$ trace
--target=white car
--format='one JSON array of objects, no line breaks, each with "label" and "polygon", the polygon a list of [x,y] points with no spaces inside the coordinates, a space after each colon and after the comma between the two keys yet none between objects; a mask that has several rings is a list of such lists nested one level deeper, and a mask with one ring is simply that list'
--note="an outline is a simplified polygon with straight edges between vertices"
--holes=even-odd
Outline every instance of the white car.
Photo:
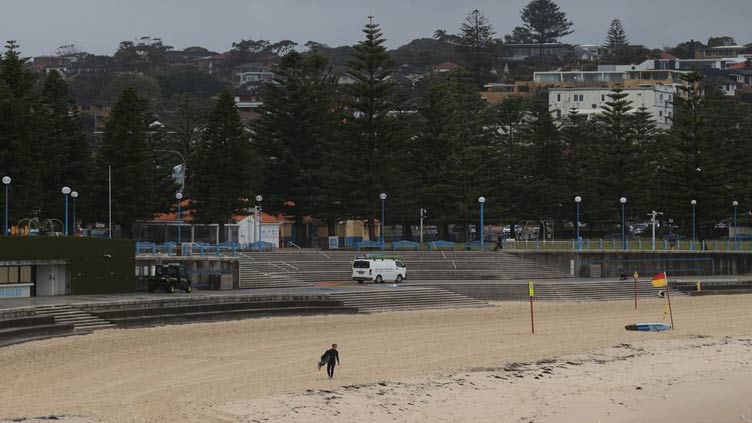
[{"label": "white car", "polygon": [[365,281],[372,281],[378,283],[390,282],[401,283],[406,277],[406,266],[399,260],[392,258],[377,258],[368,257],[364,258],[358,258],[353,261],[352,268],[352,279],[361,283]]}]

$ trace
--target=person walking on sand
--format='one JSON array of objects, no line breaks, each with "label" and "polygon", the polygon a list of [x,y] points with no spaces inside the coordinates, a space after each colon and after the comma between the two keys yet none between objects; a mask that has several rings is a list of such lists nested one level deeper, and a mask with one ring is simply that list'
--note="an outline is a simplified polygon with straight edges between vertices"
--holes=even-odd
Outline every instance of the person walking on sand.
[{"label": "person walking on sand", "polygon": [[321,357],[321,362],[327,364],[327,373],[330,379],[333,378],[335,365],[340,365],[339,358],[337,348],[337,344],[332,344],[331,349],[327,350]]}]

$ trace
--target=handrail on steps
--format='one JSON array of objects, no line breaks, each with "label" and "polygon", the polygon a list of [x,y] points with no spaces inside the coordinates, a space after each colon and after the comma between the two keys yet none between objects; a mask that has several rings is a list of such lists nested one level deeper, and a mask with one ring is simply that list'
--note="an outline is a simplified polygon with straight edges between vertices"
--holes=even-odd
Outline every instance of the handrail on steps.
[{"label": "handrail on steps", "polygon": [[290,246],[294,247],[298,249],[298,251],[302,253],[302,248],[293,242],[292,241],[288,241],[288,246]]}]

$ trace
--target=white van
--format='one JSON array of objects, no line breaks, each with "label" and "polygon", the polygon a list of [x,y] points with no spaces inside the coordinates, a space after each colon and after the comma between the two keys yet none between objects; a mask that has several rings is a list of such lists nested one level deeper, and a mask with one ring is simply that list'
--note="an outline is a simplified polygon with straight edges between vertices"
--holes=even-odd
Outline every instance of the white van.
[{"label": "white van", "polygon": [[406,278],[406,266],[399,260],[392,258],[385,258],[361,257],[354,260],[352,266],[352,279],[361,283],[365,281],[373,281],[377,283],[391,282],[400,283]]}]

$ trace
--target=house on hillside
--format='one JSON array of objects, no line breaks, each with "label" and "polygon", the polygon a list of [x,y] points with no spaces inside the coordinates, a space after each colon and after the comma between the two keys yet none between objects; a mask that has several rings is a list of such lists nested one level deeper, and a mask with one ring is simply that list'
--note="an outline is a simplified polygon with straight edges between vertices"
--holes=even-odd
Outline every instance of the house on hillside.
[{"label": "house on hillside", "polygon": [[[560,119],[567,116],[573,110],[589,119],[596,115],[603,113],[605,104],[611,101],[609,95],[613,93],[609,87],[574,87],[572,88],[555,88],[549,89],[549,110],[555,118]],[[672,125],[672,119],[674,111],[674,103],[675,89],[670,85],[655,84],[651,86],[628,88],[623,89],[623,93],[627,95],[626,100],[631,102],[632,113],[643,107],[650,113],[660,129],[669,129]]]},{"label": "house on hillside", "polygon": [[445,62],[432,67],[432,72],[440,74],[447,73],[459,67],[460,67],[460,65],[450,62]]},{"label": "house on hillside", "polygon": [[212,74],[217,73],[219,68],[229,57],[229,53],[224,53],[220,54],[216,54],[196,59],[200,70],[207,73]]},{"label": "house on hillside", "polygon": [[705,59],[726,58],[739,56],[750,50],[750,47],[739,45],[733,46],[723,46],[700,48],[695,51],[695,59]]},{"label": "house on hillside", "polygon": [[64,57],[54,56],[39,56],[33,58],[31,64],[38,73],[47,74],[55,70],[64,76],[68,74],[68,70],[71,65],[70,61]]},{"label": "house on hillside", "polygon": [[574,46],[574,55],[575,59],[585,61],[594,61],[599,59],[605,54],[607,50],[603,47],[599,45],[585,44]]},{"label": "house on hillside", "polygon": [[503,44],[502,49],[502,59],[509,61],[522,61],[531,58],[554,58],[563,59],[572,57],[574,53],[574,48],[571,44],[551,43],[540,44],[534,43],[528,44]]}]

